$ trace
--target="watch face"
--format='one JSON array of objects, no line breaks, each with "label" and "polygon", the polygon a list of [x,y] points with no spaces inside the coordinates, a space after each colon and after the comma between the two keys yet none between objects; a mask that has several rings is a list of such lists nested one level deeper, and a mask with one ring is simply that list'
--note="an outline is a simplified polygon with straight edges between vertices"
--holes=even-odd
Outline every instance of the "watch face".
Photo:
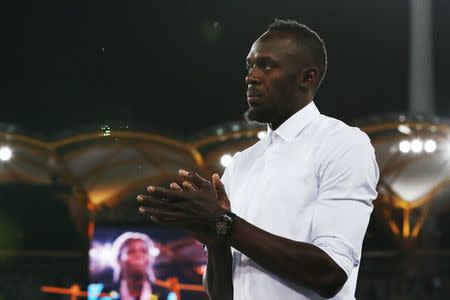
[{"label": "watch face", "polygon": [[229,227],[229,226],[226,222],[220,221],[216,223],[216,230],[217,234],[222,235],[227,235]]},{"label": "watch face", "polygon": [[220,237],[224,238],[228,238],[231,234],[232,227],[233,221],[234,223],[233,215],[228,215],[228,213],[225,213],[216,220],[216,225],[215,223],[216,229],[216,234]]}]

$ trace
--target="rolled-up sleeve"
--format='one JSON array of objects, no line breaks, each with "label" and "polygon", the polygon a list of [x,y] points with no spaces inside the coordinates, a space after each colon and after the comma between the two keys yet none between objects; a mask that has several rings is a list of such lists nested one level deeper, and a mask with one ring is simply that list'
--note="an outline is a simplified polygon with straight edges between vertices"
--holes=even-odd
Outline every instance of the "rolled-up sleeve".
[{"label": "rolled-up sleeve", "polygon": [[372,201],[377,197],[376,187],[379,176],[379,172],[375,157],[374,150],[367,135],[357,129],[353,129],[349,133],[331,139],[316,158],[318,168],[316,174],[319,183],[318,190],[318,198],[315,204],[312,225],[312,243],[324,251],[350,276],[353,268],[359,265],[362,244],[373,207]]}]

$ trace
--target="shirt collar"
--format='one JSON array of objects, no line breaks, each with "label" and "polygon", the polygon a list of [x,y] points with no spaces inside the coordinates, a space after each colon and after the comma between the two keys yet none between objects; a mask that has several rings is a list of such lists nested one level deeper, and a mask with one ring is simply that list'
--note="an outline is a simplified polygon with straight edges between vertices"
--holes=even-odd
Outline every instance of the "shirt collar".
[{"label": "shirt collar", "polygon": [[268,124],[267,127],[267,142],[270,143],[274,135],[277,135],[282,138],[285,142],[290,143],[307,125],[317,117],[320,113],[312,100],[311,102],[290,117],[275,130],[272,130]]}]

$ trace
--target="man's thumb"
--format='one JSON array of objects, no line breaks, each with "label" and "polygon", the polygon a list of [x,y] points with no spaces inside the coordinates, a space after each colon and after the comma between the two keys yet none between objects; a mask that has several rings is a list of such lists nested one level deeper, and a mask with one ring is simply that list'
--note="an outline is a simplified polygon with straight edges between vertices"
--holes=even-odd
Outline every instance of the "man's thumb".
[{"label": "man's thumb", "polygon": [[213,174],[212,179],[212,181],[214,189],[216,192],[218,199],[221,203],[221,204],[225,204],[227,207],[225,208],[229,209],[230,207],[230,205],[228,197],[226,193],[224,185],[220,179],[219,175],[217,174]]}]

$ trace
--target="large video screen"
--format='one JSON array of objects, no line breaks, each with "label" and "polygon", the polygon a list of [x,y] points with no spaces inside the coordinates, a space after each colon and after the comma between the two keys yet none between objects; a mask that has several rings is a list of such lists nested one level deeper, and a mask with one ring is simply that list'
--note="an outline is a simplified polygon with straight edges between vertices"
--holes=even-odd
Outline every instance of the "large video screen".
[{"label": "large video screen", "polygon": [[90,246],[89,259],[90,284],[88,288],[88,299],[153,300],[193,300],[208,299],[202,288],[202,278],[206,264],[206,253],[199,242],[195,240],[189,232],[171,227],[164,227],[153,225],[147,227],[105,226],[96,226],[94,236]]}]

